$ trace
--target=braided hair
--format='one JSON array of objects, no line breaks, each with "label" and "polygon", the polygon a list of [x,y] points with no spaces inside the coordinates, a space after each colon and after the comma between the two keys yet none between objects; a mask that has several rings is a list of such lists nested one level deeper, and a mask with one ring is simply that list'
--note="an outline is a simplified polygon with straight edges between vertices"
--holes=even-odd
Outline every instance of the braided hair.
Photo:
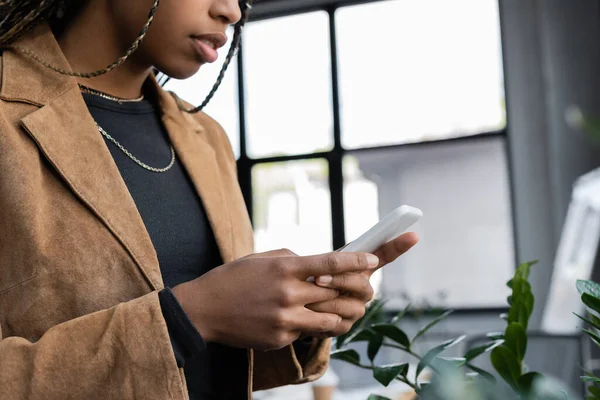
[{"label": "braided hair", "polygon": [[[154,19],[160,0],[155,0],[148,14],[147,20],[136,38],[122,56],[104,68],[91,72],[72,72],[49,63],[30,50],[13,44],[16,39],[36,26],[43,20],[47,21],[54,30],[59,32],[65,29],[66,25],[80,10],[83,4],[82,0],[0,0],[0,48],[11,48],[31,58],[45,67],[63,75],[85,78],[91,78],[106,74],[124,63],[139,47]],[[207,105],[214,95],[222,82],[226,71],[236,53],[241,41],[242,29],[247,20],[253,0],[240,0],[240,5],[242,12],[241,20],[235,25],[233,40],[217,79],[211,90],[200,106],[193,108],[188,108],[174,95],[180,108],[189,113],[195,113],[200,111]]]}]

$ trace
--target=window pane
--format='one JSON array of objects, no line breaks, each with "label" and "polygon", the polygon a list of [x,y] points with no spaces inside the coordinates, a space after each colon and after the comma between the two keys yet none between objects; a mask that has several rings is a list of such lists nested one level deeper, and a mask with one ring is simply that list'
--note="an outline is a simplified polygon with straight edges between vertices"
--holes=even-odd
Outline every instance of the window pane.
[{"label": "window pane", "polygon": [[497,0],[395,0],[341,8],[336,13],[339,62],[342,143],[347,148],[352,148],[430,140],[467,135],[504,128],[505,114],[500,32]]},{"label": "window pane", "polygon": [[325,160],[300,161],[260,164],[252,168],[253,202],[253,217],[255,236],[255,249],[259,252],[282,248],[288,248],[300,255],[306,255],[324,253],[332,250],[332,238],[331,205],[328,181],[328,166]]},{"label": "window pane", "polygon": [[306,14],[253,23],[249,25],[244,37],[244,60],[246,92],[248,151],[250,157],[259,157],[271,155],[309,153],[332,148],[333,122],[331,100],[330,56],[328,16],[324,11]]},{"label": "window pane", "polygon": [[[239,122],[237,76],[237,58],[234,58],[229,66],[222,83],[215,95],[203,111],[220,123],[226,132],[232,144],[235,156],[239,158]],[[186,80],[178,80],[172,79],[165,85],[165,89],[176,93],[183,99],[196,106],[200,105],[213,87],[228,51],[233,37],[233,29],[229,29],[227,33],[230,41],[218,51],[220,57],[215,63],[203,65],[198,73]]]},{"label": "window pane", "polygon": [[380,217],[402,204],[408,204],[423,209],[424,217],[414,228],[421,238],[420,243],[408,253],[383,269],[382,295],[394,299],[393,304],[401,307],[409,298],[412,305],[427,304],[443,307],[488,307],[503,306],[508,292],[504,284],[514,271],[514,254],[509,189],[503,139],[490,137],[484,140],[456,143],[433,144],[426,146],[355,153],[344,160],[348,240],[352,240]]}]

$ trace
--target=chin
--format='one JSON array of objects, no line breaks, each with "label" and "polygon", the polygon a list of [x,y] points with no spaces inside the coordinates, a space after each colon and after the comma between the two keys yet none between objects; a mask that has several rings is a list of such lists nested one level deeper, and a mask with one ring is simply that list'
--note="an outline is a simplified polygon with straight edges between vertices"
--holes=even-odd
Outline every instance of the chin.
[{"label": "chin", "polygon": [[199,70],[201,68],[202,64],[198,62],[191,62],[173,63],[173,59],[171,62],[165,65],[155,65],[160,71],[174,79],[183,80],[191,77],[196,74]]}]

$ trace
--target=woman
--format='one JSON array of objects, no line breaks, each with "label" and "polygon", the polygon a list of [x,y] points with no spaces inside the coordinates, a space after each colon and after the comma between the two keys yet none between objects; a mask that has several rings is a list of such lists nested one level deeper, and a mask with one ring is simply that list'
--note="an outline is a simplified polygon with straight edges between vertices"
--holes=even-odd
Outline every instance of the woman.
[{"label": "woman", "polygon": [[[252,390],[315,380],[327,367],[330,337],[344,333],[363,315],[365,303],[373,296],[368,276],[406,251],[418,241],[414,234],[403,235],[382,247],[375,256],[358,253],[332,253],[301,258],[286,250],[252,255],[252,229],[236,179],[236,165],[227,137],[219,125],[205,114],[190,108],[158,86],[153,75],[154,68],[179,79],[193,75],[204,63],[216,61],[216,49],[224,44],[226,27],[239,21],[247,10],[234,0],[164,0],[159,7],[158,0],[9,0],[0,2],[1,85],[0,90],[0,393],[1,399],[250,399]],[[316,283],[306,282],[310,276],[318,276]]]}]

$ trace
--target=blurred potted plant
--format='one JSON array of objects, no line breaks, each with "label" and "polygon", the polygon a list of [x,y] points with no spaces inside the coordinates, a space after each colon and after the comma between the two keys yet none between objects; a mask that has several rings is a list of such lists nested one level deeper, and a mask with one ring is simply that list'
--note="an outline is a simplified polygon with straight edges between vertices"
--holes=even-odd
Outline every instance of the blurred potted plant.
[{"label": "blurred potted plant", "polygon": [[[400,381],[414,389],[414,398],[447,400],[490,399],[564,399],[567,393],[560,384],[545,378],[539,373],[527,370],[524,360],[527,348],[527,327],[535,302],[528,279],[530,270],[536,262],[527,262],[517,268],[513,278],[506,284],[513,291],[508,298],[509,312],[500,316],[507,321],[505,332],[488,334],[489,342],[468,350],[463,357],[444,357],[443,352],[464,340],[465,336],[452,339],[438,345],[421,354],[414,351],[415,344],[430,329],[450,315],[452,311],[447,311],[425,325],[411,339],[399,326],[408,311],[408,307],[390,320],[382,322],[381,317],[385,301],[376,301],[372,303],[364,317],[346,334],[337,338],[331,359],[340,360],[371,372],[376,380],[386,386],[395,381]],[[404,352],[415,359],[416,366],[413,374],[409,374],[409,363],[377,365],[373,361],[381,348],[390,348]],[[484,355],[488,355],[496,373],[509,389],[499,386],[493,374],[473,365],[473,360]],[[347,347],[354,342],[367,342],[367,360],[362,360],[358,352]],[[391,400],[386,397],[371,395],[368,400]],[[600,326],[600,318],[594,321]],[[600,298],[597,305],[600,311]],[[430,373],[425,377],[426,369]],[[600,345],[600,335],[597,339]]]}]

